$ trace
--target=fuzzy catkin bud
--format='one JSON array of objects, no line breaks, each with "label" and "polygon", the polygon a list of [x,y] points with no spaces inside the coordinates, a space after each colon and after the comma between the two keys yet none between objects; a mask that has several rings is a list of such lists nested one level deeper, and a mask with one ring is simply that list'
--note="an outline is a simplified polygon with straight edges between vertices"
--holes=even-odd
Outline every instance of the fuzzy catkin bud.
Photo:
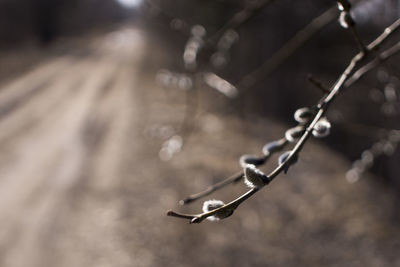
[{"label": "fuzzy catkin bud", "polygon": [[346,29],[354,25],[354,21],[351,16],[349,12],[345,11],[341,11],[339,17],[339,23],[342,27]]},{"label": "fuzzy catkin bud", "polygon": [[351,7],[351,5],[349,1],[347,0],[338,0],[337,2],[339,11],[349,11]]},{"label": "fuzzy catkin bud", "polygon": [[281,165],[288,157],[291,151],[287,151],[283,153],[282,153],[278,159],[278,164]]},{"label": "fuzzy catkin bud", "polygon": [[243,169],[244,168],[249,164],[251,164],[257,166],[262,164],[265,163],[266,159],[266,157],[258,157],[254,155],[242,155],[239,160],[240,165]]},{"label": "fuzzy catkin bud", "polygon": [[286,139],[282,139],[275,141],[265,144],[262,150],[263,154],[266,156],[270,156],[270,154],[281,149],[284,145],[286,141]]},{"label": "fuzzy catkin bud", "polygon": [[311,118],[313,114],[312,110],[311,109],[307,107],[302,107],[304,108],[297,109],[295,113],[294,114],[294,119],[299,123],[304,124],[308,122]]},{"label": "fuzzy catkin bud", "polygon": [[261,171],[256,168],[257,167],[251,164],[249,164],[245,167],[244,172],[245,177],[244,181],[247,186],[251,188],[260,188],[264,186],[264,185],[268,183],[268,177]]},{"label": "fuzzy catkin bud", "polygon": [[290,129],[285,132],[285,137],[288,141],[292,143],[296,141],[296,139],[300,137],[303,133],[304,131],[304,127],[302,126],[297,126],[295,127]]},{"label": "fuzzy catkin bud", "polygon": [[[208,200],[204,202],[203,207],[203,212],[206,213],[219,208],[225,205],[223,201],[219,200]],[[233,210],[231,209],[221,209],[215,214],[206,218],[211,221],[217,221],[224,218],[228,217],[233,214]]]},{"label": "fuzzy catkin bud", "polygon": [[331,124],[330,123],[326,118],[323,118],[319,120],[315,125],[312,132],[313,136],[320,138],[328,136],[330,133]]}]

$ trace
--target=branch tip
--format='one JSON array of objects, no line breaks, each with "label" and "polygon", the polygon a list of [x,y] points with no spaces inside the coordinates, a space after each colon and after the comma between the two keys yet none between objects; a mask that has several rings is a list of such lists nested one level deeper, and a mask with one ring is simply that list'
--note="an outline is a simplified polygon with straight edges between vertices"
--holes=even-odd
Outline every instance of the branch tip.
[{"label": "branch tip", "polygon": [[171,210],[170,210],[168,211],[167,211],[166,215],[169,216],[174,216],[175,213]]}]

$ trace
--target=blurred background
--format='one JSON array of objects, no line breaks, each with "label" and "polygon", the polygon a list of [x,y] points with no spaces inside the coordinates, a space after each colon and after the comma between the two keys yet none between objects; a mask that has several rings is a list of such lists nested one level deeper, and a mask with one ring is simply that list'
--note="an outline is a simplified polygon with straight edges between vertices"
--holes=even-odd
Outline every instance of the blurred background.
[{"label": "blurred background", "polygon": [[[339,26],[336,2],[331,0],[173,0],[0,0],[0,267],[45,266],[377,266],[399,266],[400,232],[399,181],[400,103],[399,56],[394,56],[366,75],[337,98],[327,114],[332,124],[331,136],[321,140],[310,140],[302,152],[298,163],[263,190],[241,205],[232,217],[216,223],[205,221],[198,225],[189,225],[187,221],[165,216],[168,209],[195,214],[201,212],[202,200],[180,207],[179,200],[239,171],[238,158],[244,154],[260,154],[265,143],[282,138],[286,129],[296,126],[292,115],[297,108],[315,105],[324,93],[309,81],[309,75],[329,89],[358,50],[352,34]],[[363,42],[369,43],[400,16],[400,0],[353,0],[352,14]],[[227,187],[206,198],[229,202],[248,190],[242,182]],[[382,50],[399,42],[400,35],[395,33]],[[276,165],[276,158],[260,169],[269,173]]]}]

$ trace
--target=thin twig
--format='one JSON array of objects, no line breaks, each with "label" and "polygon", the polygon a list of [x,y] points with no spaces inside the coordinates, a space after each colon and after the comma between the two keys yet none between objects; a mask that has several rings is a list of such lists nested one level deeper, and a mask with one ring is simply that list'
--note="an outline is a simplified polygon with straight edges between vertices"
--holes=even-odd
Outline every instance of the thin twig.
[{"label": "thin twig", "polygon": [[238,85],[239,88],[249,88],[255,85],[260,82],[278,66],[283,62],[297,50],[307,41],[319,31],[329,23],[335,19],[337,14],[337,7],[332,7],[311,21],[309,24],[299,31],[286,43],[259,67],[243,77],[239,82]]},{"label": "thin twig", "polygon": [[317,80],[310,74],[307,78],[309,82],[311,82],[315,87],[319,89],[324,93],[329,93],[330,90],[326,87],[319,81]]},{"label": "thin twig", "polygon": [[206,196],[230,184],[240,181],[243,177],[243,171],[240,171],[231,176],[226,179],[214,184],[210,186],[205,190],[201,192],[194,194],[191,195],[182,200],[178,201],[181,205],[185,205],[190,203],[196,200]]},{"label": "thin twig", "polygon": [[355,24],[351,24],[353,25],[350,25],[350,29],[355,40],[360,51],[364,52],[362,53],[366,53],[368,52],[367,48],[362,41],[357,30],[355,26]]}]

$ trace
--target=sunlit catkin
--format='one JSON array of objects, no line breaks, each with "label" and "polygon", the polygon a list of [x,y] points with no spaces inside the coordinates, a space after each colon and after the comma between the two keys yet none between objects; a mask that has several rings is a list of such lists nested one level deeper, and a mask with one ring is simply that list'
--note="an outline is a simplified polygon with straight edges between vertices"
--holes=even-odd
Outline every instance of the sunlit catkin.
[{"label": "sunlit catkin", "polygon": [[[204,202],[203,207],[203,212],[206,213],[219,208],[225,205],[223,201],[219,200],[208,200]],[[228,217],[233,214],[233,210],[228,208],[224,209],[222,209],[218,211],[218,212],[211,216],[207,217],[208,220],[213,221],[217,221],[225,218]]]},{"label": "sunlit catkin", "polygon": [[313,129],[312,133],[314,137],[320,138],[328,136],[330,133],[331,124],[330,123],[326,118],[322,118],[316,123]]},{"label": "sunlit catkin", "polygon": [[268,178],[263,172],[256,168],[256,166],[251,164],[249,164],[245,167],[244,171],[244,175],[245,177],[244,181],[247,186],[251,188],[260,188],[264,186],[268,180]]}]

